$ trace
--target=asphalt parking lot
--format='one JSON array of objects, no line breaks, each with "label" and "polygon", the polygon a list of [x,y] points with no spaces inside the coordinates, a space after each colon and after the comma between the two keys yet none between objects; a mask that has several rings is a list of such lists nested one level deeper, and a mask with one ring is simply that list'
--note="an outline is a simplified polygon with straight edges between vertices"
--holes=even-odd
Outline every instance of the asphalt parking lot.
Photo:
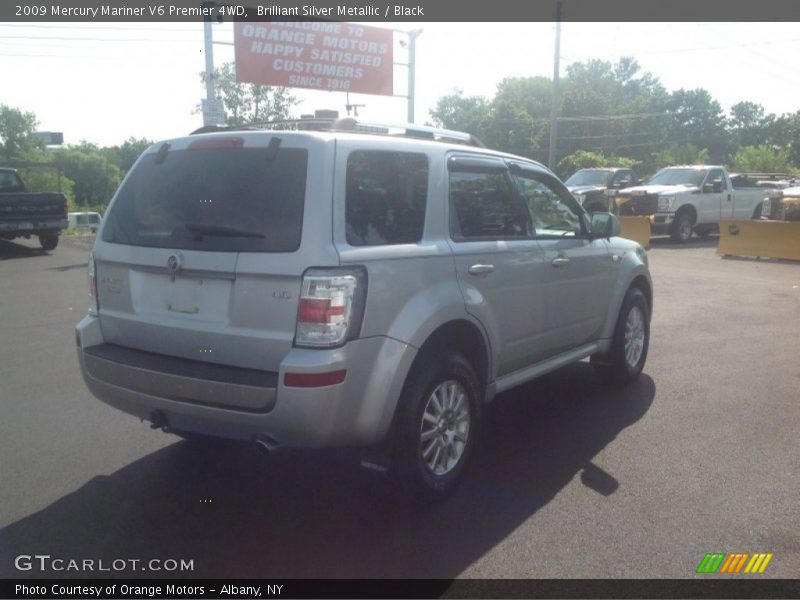
[{"label": "asphalt parking lot", "polygon": [[[679,247],[657,238],[649,254],[655,289],[651,348],[645,371],[638,383],[620,391],[604,387],[586,362],[574,365],[499,396],[489,411],[478,450],[463,486],[448,501],[419,511],[392,499],[379,476],[356,467],[350,452],[313,452],[263,456],[248,445],[222,444],[201,448],[154,430],[92,398],[77,371],[73,329],[86,307],[86,247],[72,239],[46,254],[32,242],[0,242],[0,577],[62,576],[66,573],[15,570],[13,558],[21,554],[46,554],[67,559],[166,558],[194,560],[194,571],[175,576],[241,578],[251,577],[690,578],[706,552],[771,552],[775,555],[762,577],[795,578],[800,570],[800,264],[765,260],[722,259],[715,254],[716,238]],[[167,573],[122,573],[128,576],[162,577]]]}]

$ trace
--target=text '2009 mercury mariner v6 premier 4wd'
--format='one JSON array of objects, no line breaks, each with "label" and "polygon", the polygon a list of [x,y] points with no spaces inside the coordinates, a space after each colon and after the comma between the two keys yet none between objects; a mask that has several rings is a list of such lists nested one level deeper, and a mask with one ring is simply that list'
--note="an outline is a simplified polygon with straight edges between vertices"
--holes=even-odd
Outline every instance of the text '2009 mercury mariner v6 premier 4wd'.
[{"label": "text '2009 mercury mariner v6 premier 4wd'", "polygon": [[386,450],[385,468],[410,491],[429,499],[452,489],[474,448],[481,407],[496,394],[587,356],[607,379],[625,383],[640,375],[647,353],[653,290],[645,252],[639,244],[619,237],[618,219],[607,212],[588,215],[553,173],[534,161],[486,149],[468,134],[420,127],[367,126],[346,119],[322,124],[315,121],[269,130],[219,130],[155,144],[141,156],[112,199],[89,260],[90,313],[77,325],[78,356],[86,385],[104,402],[180,436],[206,435],[255,441],[266,447],[378,446]]}]

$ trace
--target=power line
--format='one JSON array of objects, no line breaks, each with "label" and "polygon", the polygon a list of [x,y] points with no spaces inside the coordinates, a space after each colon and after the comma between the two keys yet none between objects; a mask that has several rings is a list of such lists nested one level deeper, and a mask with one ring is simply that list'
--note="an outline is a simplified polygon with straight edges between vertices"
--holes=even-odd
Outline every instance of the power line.
[{"label": "power line", "polygon": [[203,42],[200,40],[178,39],[134,38],[106,38],[84,37],[48,36],[38,36],[34,37],[28,36],[4,35],[3,39],[21,39],[29,41],[49,40],[68,41],[90,41],[113,42],[162,42],[166,43],[173,42],[177,42],[197,44]]},{"label": "power line", "polygon": [[620,137],[639,137],[652,136],[653,132],[643,132],[639,133],[613,133],[600,135],[584,136],[573,136],[565,137],[559,136],[558,140],[577,140],[602,139]]},{"label": "power line", "polygon": [[[614,115],[601,115],[585,116],[563,117],[558,118],[558,122],[601,122],[617,120],[625,120],[641,118],[649,118],[673,116],[675,114],[666,110],[665,112],[641,113],[637,113]],[[549,118],[513,119],[506,118],[504,119],[496,119],[495,122],[504,124],[549,123]]]},{"label": "power line", "polygon": [[689,48],[683,48],[666,50],[637,52],[637,54],[646,55],[653,55],[668,54],[688,52],[707,51],[726,50],[734,48],[741,48],[766,45],[793,43],[800,41],[800,38],[787,38],[789,39],[757,42],[738,44],[734,44],[722,46],[708,46]]},{"label": "power line", "polygon": [[97,26],[59,25],[23,24],[18,24],[0,23],[0,27],[17,28],[30,28],[48,30],[106,30],[129,31],[162,31],[185,32],[190,32],[193,30],[186,28],[142,27]]},{"label": "power line", "polygon": [[[751,52],[767,60],[769,64],[773,63],[782,70],[785,70],[782,76],[785,76],[785,71],[797,71],[797,65],[789,65],[773,57],[768,56],[757,51],[753,50]],[[729,41],[736,42],[726,34],[706,24],[699,24],[698,22],[697,27],[704,28]],[[742,44],[738,44],[732,47],[736,48],[766,44],[768,42],[761,42],[763,43]],[[796,40],[800,38],[792,38]]]}]

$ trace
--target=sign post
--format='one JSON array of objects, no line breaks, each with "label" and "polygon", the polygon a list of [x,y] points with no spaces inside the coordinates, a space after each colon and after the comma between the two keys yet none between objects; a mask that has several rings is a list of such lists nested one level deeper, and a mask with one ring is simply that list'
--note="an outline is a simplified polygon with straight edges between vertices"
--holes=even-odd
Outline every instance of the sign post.
[{"label": "sign post", "polygon": [[223,102],[218,99],[201,99],[201,106],[204,126],[222,126],[226,124],[226,119]]},{"label": "sign post", "polygon": [[[204,41],[206,98],[203,102],[202,110],[203,116],[203,125],[207,126],[220,124],[207,119],[206,105],[215,102],[214,77],[213,44],[212,33],[212,22],[210,17],[204,17]],[[204,3],[203,6],[208,6],[212,3]],[[224,111],[222,119],[224,125]]]}]

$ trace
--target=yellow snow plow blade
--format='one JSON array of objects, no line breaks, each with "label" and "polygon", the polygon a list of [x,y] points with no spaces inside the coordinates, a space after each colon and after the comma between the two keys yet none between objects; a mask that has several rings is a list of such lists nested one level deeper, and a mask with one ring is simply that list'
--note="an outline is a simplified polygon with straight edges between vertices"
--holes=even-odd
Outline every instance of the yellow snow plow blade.
[{"label": "yellow snow plow blade", "polygon": [[639,243],[645,248],[649,248],[650,244],[650,236],[651,232],[650,225],[650,218],[646,216],[619,216],[621,231],[620,236],[626,238],[633,240]]},{"label": "yellow snow plow blade", "polygon": [[800,260],[800,222],[771,221],[759,220],[720,220],[720,235],[717,253],[721,255],[751,256],[795,260]]}]

